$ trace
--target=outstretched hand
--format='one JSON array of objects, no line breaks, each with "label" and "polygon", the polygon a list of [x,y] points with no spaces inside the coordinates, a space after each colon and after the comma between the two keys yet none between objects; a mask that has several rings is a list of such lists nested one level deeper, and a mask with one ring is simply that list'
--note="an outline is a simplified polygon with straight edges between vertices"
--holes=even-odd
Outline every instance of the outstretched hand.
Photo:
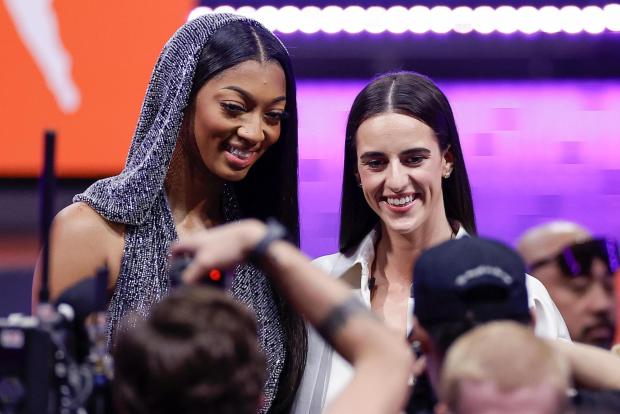
[{"label": "outstretched hand", "polygon": [[236,222],[196,233],[178,242],[172,249],[173,255],[178,256],[186,254],[194,258],[185,270],[182,277],[184,282],[189,284],[196,283],[212,268],[228,268],[245,260],[251,251],[266,233],[266,226],[258,220],[249,219]]}]

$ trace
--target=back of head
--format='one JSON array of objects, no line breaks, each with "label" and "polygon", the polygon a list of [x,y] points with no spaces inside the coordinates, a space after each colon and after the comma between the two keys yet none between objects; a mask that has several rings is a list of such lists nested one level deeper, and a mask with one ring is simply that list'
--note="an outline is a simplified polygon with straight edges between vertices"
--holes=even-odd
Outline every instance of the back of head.
[{"label": "back of head", "polygon": [[500,412],[509,412],[513,407],[518,412],[558,413],[567,403],[566,391],[570,385],[570,372],[568,363],[547,344],[541,339],[536,337],[531,329],[515,323],[506,321],[489,323],[477,328],[458,339],[449,350],[444,362],[440,383],[440,397],[453,413],[484,412],[505,404],[506,408]]},{"label": "back of head", "polygon": [[427,125],[434,131],[441,150],[450,150],[454,157],[454,173],[442,183],[444,202],[447,218],[460,222],[469,233],[476,233],[476,228],[470,187],[455,121],[449,102],[441,90],[427,77],[414,72],[396,72],[382,75],[376,78],[359,93],[354,101],[348,118],[346,130],[341,210],[340,251],[344,252],[357,245],[377,222],[378,218],[367,204],[355,178],[357,169],[356,134],[359,127],[366,119],[385,113],[397,113],[413,117]]},{"label": "back of head", "polygon": [[114,349],[115,369],[114,397],[120,412],[136,414],[156,413],[165,414],[180,413],[195,414],[207,412],[230,413],[256,413],[259,407],[265,376],[265,360],[259,348],[254,317],[250,312],[223,292],[208,287],[182,287],[175,291],[155,306],[149,318],[137,321],[135,328],[128,325],[119,331]]},{"label": "back of head", "polygon": [[475,326],[484,322],[505,319],[527,323],[531,321],[526,285],[525,267],[520,257],[507,246],[499,242],[487,239],[467,237],[448,241],[425,251],[415,264],[412,291],[414,302],[414,312],[420,324],[430,335],[439,352],[443,353],[458,336]]}]

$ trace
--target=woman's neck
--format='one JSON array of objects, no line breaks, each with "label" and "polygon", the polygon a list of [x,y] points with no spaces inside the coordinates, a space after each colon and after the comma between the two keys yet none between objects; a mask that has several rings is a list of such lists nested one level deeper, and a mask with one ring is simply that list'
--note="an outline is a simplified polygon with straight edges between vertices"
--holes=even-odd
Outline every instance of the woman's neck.
[{"label": "woman's neck", "polygon": [[401,234],[389,229],[385,224],[381,223],[381,236],[376,249],[375,269],[387,279],[388,283],[396,283],[406,285],[411,284],[414,265],[421,253],[425,250],[433,246],[450,239],[453,235],[453,231],[448,221],[444,216],[437,224],[422,226],[409,234]]},{"label": "woman's neck", "polygon": [[201,160],[192,159],[182,145],[176,145],[166,178],[165,185],[168,200],[179,236],[201,229],[208,228],[221,223],[221,200],[223,184],[223,180],[215,176],[204,167]]}]

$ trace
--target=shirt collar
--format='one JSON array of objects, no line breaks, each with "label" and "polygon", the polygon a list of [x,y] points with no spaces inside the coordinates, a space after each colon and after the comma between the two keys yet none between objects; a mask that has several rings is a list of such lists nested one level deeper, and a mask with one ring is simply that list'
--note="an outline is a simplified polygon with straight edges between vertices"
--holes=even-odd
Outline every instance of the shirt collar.
[{"label": "shirt collar", "polygon": [[455,239],[461,239],[459,238],[469,237],[470,235],[460,223],[457,223],[459,228],[456,234],[455,235]]},{"label": "shirt collar", "polygon": [[[353,288],[361,290],[362,296],[369,296],[368,281],[370,277],[371,267],[375,258],[375,247],[380,235],[380,225],[376,225],[362,240],[355,251],[352,252],[344,264],[345,265],[338,273],[341,275],[349,274],[355,266],[360,266],[359,285],[357,284],[357,280],[354,281],[347,278],[349,283],[351,283]],[[455,235],[455,239],[458,239],[470,236],[463,226],[457,222],[458,230]]]}]

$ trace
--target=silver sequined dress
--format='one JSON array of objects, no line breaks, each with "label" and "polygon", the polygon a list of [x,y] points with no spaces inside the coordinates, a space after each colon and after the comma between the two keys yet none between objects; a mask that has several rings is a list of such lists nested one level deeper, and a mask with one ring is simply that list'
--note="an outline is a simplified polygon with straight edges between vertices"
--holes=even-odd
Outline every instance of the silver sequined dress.
[{"label": "silver sequined dress", "polygon": [[[228,23],[240,20],[259,27],[258,22],[228,14],[211,14],[194,19],[180,28],[165,45],[154,69],[142,107],[140,116],[124,169],[119,175],[97,181],[83,193],[74,197],[74,201],[86,202],[105,219],[125,225],[125,246],[115,290],[109,308],[109,339],[111,339],[121,318],[131,310],[146,316],[151,305],[167,293],[169,284],[166,272],[170,245],[178,238],[164,188],[164,181],[180,129],[184,111],[188,103],[194,73],[200,53],[215,31]],[[278,379],[283,367],[285,356],[284,335],[272,290],[265,276],[249,264],[237,267],[231,293],[257,313],[259,339],[267,358],[267,379],[264,389],[265,403],[261,412],[267,412],[277,392]],[[227,222],[240,217],[231,185],[226,185],[223,197],[223,215]]]}]

